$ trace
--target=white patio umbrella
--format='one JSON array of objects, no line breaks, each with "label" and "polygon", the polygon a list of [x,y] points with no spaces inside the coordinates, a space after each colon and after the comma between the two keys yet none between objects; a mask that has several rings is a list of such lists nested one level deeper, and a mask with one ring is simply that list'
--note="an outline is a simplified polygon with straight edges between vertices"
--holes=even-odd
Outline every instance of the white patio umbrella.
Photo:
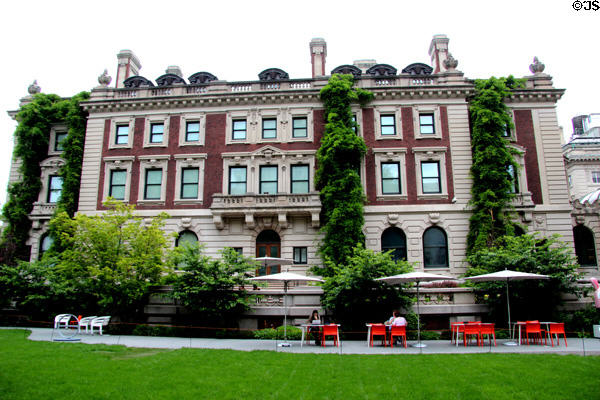
[{"label": "white patio umbrella", "polygon": [[[321,279],[298,274],[289,272],[280,273],[262,276],[251,278],[248,280],[257,281],[278,281],[284,283],[284,339],[287,340],[287,298],[288,284],[293,281],[304,282],[312,281],[317,282],[324,282]],[[282,343],[282,346],[290,347],[290,343]],[[263,259],[270,257],[262,257]],[[271,264],[274,265],[280,265],[278,264]],[[257,257],[256,260],[260,260]]]},{"label": "white patio umbrella", "polygon": [[256,257],[255,260],[259,262],[260,262],[261,266],[265,267],[265,271],[267,266],[286,265],[292,264],[294,260],[275,257],[262,256],[264,257]]},{"label": "white patio umbrella", "polygon": [[[508,327],[510,332],[511,323],[509,291],[509,281],[514,280],[534,280],[549,279],[550,276],[538,274],[521,272],[505,269],[505,270],[492,273],[463,278],[466,280],[470,280],[474,282],[499,281],[506,281],[506,287],[507,309],[508,315]],[[515,345],[516,343],[507,342],[506,345]]]},{"label": "white patio umbrella", "polygon": [[421,343],[420,334],[420,323],[419,290],[420,282],[424,282],[440,280],[455,280],[455,278],[453,277],[423,272],[412,272],[386,277],[374,279],[377,281],[382,281],[391,285],[395,285],[410,282],[416,282],[417,290],[417,312],[418,318],[417,322],[418,330],[418,343],[413,346],[416,347],[426,347],[426,345]]}]

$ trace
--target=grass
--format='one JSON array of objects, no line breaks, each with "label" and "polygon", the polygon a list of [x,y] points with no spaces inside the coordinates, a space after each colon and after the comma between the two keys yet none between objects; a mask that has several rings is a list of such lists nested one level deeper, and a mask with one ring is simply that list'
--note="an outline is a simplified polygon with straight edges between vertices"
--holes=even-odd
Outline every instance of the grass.
[{"label": "grass", "polygon": [[33,342],[26,339],[26,331],[2,330],[0,334],[0,398],[4,400],[15,399],[247,399],[384,399],[388,398],[441,399],[599,399],[600,395],[597,384],[600,380],[600,358],[565,355],[484,354],[462,355],[349,355],[321,354],[288,354],[262,351],[244,352],[225,350],[191,349],[169,350],[127,348],[123,346],[93,345],[74,343]]}]

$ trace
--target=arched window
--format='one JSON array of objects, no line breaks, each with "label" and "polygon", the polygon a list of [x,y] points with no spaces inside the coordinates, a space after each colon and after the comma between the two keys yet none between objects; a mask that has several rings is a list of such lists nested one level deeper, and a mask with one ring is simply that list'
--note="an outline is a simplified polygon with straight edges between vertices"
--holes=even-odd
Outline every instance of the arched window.
[{"label": "arched window", "polygon": [[41,259],[44,253],[49,250],[53,243],[53,240],[51,236],[47,233],[42,236],[40,242],[38,258],[39,259]]},{"label": "arched window", "polygon": [[593,232],[588,228],[583,225],[578,225],[573,228],[573,232],[575,244],[575,251],[577,256],[578,262],[581,266],[596,266],[597,262]]},{"label": "arched window", "polygon": [[198,243],[198,239],[197,235],[193,232],[189,230],[185,230],[181,232],[180,232],[177,238],[176,243],[177,248],[185,243],[187,243],[191,245]]},{"label": "arched window", "polygon": [[402,230],[398,228],[394,227],[390,227],[384,231],[381,237],[381,248],[383,252],[391,250],[394,261],[405,260],[407,259],[406,241],[406,236]]},{"label": "arched window", "polygon": [[[279,235],[274,230],[264,230],[257,236],[256,243],[256,257],[280,257],[280,253],[281,243]],[[269,266],[267,265],[262,265],[256,272],[256,276],[268,275],[278,273],[280,272],[280,265]]]},{"label": "arched window", "polygon": [[448,259],[448,251],[446,234],[443,229],[436,227],[431,227],[424,232],[423,237],[423,243],[424,265],[425,268],[446,268],[449,266]]}]

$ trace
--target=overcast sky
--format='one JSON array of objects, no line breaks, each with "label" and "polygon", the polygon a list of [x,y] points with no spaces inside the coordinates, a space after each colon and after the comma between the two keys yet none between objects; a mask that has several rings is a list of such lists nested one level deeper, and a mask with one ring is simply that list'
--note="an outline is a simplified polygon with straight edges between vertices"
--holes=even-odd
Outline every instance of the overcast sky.
[{"label": "overcast sky", "polygon": [[[106,0],[99,2],[57,1],[3,1],[0,7],[0,33],[3,58],[0,69],[3,82],[0,92],[0,111],[16,110],[30,83],[36,78],[43,92],[69,96],[98,85],[97,78],[106,67],[115,82],[117,62],[116,55],[121,49],[132,49],[143,64],[140,74],[153,81],[164,72],[168,65],[180,65],[185,78],[196,72],[207,71],[226,81],[256,80],[259,72],[272,66],[287,71],[292,79],[311,77],[309,43],[312,37],[323,37],[327,43],[327,73],[340,64],[351,64],[355,59],[372,58],[400,69],[414,62],[430,63],[428,49],[433,34],[446,34],[450,39],[449,50],[459,62],[458,68],[469,78],[513,75],[521,77],[531,74],[528,67],[535,55],[547,66],[545,72],[553,76],[555,87],[567,89],[558,105],[558,117],[567,138],[572,132],[570,120],[575,114],[600,112],[597,100],[600,84],[600,54],[597,43],[600,31],[600,11],[573,10],[573,0],[525,1],[504,0],[499,2],[433,0],[417,2],[329,1],[325,0],[279,1],[130,1]],[[15,123],[5,112],[0,112],[0,127],[4,139],[0,151],[0,203],[5,202]]]}]

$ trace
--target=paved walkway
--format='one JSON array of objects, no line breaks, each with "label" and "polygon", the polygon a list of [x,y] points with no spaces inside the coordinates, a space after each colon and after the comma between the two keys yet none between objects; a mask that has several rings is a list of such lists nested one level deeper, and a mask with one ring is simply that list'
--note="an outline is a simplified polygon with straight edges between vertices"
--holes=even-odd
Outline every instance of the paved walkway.
[{"label": "paved walkway", "polygon": [[[486,346],[480,347],[473,345],[467,347],[451,345],[449,341],[422,341],[428,346],[424,348],[416,348],[409,345],[415,343],[410,341],[408,348],[398,347],[393,348],[380,346],[368,347],[366,341],[343,341],[338,349],[330,345],[326,347],[316,346],[312,343],[308,345],[300,346],[300,341],[289,341],[292,347],[280,347],[281,341],[267,340],[237,339],[219,339],[139,336],[119,335],[96,335],[79,334],[74,337],[80,339],[78,343],[96,344],[123,345],[128,347],[177,349],[187,348],[226,349],[245,351],[263,350],[290,353],[376,354],[464,354],[487,353],[543,353],[593,355],[600,355],[600,339],[592,338],[585,339],[575,338],[568,338],[568,348],[561,339],[561,346],[540,345],[508,346],[503,344],[509,340],[497,340],[497,346]],[[26,328],[32,332],[28,339],[36,341],[51,341],[62,338],[57,331],[49,328]],[[22,328],[2,328],[6,329],[24,329]]]}]

